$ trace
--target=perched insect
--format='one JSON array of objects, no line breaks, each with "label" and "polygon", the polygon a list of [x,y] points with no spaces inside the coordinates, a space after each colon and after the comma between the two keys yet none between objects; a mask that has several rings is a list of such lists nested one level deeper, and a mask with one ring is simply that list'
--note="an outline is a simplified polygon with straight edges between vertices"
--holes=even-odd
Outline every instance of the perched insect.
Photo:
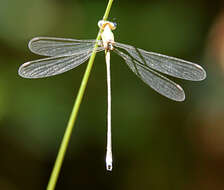
[{"label": "perched insect", "polygon": [[81,40],[61,38],[45,37],[37,37],[32,39],[29,43],[29,49],[34,53],[45,56],[50,56],[47,58],[27,62],[20,66],[18,73],[21,76],[25,78],[40,78],[47,77],[63,73],[78,66],[87,60],[91,55],[93,51],[95,43],[98,43],[99,47],[95,50],[99,52],[104,50],[106,59],[107,71],[108,100],[107,127],[107,142],[106,165],[107,170],[112,170],[112,157],[111,124],[111,100],[110,67],[110,51],[113,51],[123,58],[132,71],[149,86],[159,93],[170,99],[177,101],[183,101],[185,98],[184,90],[177,84],[161,74],[160,73],[187,80],[196,81],[200,81],[206,78],[206,73],[204,69],[197,64],[180,59],[146,51],[132,46],[120,43],[114,41],[114,37],[112,30],[116,29],[116,24],[112,22],[100,20],[98,23],[99,28],[102,29],[101,37],[103,41],[89,40]]}]

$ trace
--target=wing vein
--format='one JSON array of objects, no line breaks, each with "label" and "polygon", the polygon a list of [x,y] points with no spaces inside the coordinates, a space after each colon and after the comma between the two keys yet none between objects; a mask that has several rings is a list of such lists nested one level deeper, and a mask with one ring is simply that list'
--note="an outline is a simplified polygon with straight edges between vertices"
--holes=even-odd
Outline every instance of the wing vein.
[{"label": "wing vein", "polygon": [[166,97],[176,101],[182,101],[185,99],[185,95],[184,91],[181,86],[172,81],[153,70],[134,59],[130,56],[125,53],[120,51],[117,49],[115,49],[115,52],[123,58],[129,67],[139,78],[153,89],[164,96],[166,96]]},{"label": "wing vein", "polygon": [[206,73],[204,69],[199,65],[191,62],[176,58],[156,53],[152,52],[148,52],[144,50],[128,45],[119,43],[115,43],[115,46],[119,48],[123,49],[126,51],[136,60],[147,67],[151,68],[162,73],[175,77],[187,80],[198,81],[202,80],[206,78]]}]

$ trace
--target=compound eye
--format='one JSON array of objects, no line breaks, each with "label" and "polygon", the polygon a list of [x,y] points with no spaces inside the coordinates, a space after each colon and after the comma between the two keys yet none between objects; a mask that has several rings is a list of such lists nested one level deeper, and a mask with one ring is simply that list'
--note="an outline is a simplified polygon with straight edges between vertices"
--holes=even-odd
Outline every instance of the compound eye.
[{"label": "compound eye", "polygon": [[117,23],[116,22],[112,22],[112,30],[115,30],[117,26]]},{"label": "compound eye", "polygon": [[101,20],[98,22],[98,26],[101,30],[102,29],[104,22],[105,21]]}]

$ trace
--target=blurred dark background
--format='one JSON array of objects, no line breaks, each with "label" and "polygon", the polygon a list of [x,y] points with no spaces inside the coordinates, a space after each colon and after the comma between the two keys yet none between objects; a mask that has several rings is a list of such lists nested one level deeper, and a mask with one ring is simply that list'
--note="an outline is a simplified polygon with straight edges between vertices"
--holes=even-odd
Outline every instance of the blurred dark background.
[{"label": "blurred dark background", "polygon": [[[116,21],[118,26],[114,32],[115,40],[148,50],[185,59],[202,65],[207,71],[207,80],[200,82],[193,82],[174,79],[186,90],[186,100],[181,103],[172,101],[158,94],[146,85],[132,73],[121,58],[114,54],[112,56],[112,120],[114,166],[112,173],[105,171],[106,131],[106,112],[107,108],[106,71],[103,53],[97,55],[78,117],[57,185],[56,189],[123,189],[132,190],[141,189],[164,190],[217,190],[224,189],[224,47],[224,6],[217,0],[209,1],[196,0],[162,1],[142,0],[122,1],[115,0],[110,15],[110,20]],[[18,67],[24,62],[40,58],[29,51],[27,44],[32,37],[39,36],[65,37],[79,39],[95,39],[98,31],[97,22],[102,18],[108,1],[68,0],[38,0],[34,1],[24,0],[1,0],[0,5],[0,190],[30,190],[45,189],[62,139],[65,128],[87,64],[83,64],[77,68],[66,73],[49,78],[32,80],[20,78],[17,73]]]}]

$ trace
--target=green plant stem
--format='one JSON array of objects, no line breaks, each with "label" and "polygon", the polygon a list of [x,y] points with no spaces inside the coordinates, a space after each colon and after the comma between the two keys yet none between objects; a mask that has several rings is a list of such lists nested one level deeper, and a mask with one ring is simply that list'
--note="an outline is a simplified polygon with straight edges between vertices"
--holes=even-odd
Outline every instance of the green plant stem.
[{"label": "green plant stem", "polygon": [[[81,85],[76,98],[73,109],[68,122],[64,135],[54,166],[48,183],[47,190],[54,190],[56,185],[57,181],[64,158],[70,139],[73,128],[74,125],[76,120],[80,105],[85,91],[86,87],[90,74],[94,61],[96,54],[96,50],[98,46],[98,43],[96,43],[92,54],[90,58],[84,75],[82,80]],[[103,19],[103,20],[107,20],[113,1],[114,0],[109,0]],[[99,31],[99,32],[96,39],[97,41],[100,40],[101,36],[100,35],[101,31]]]}]

